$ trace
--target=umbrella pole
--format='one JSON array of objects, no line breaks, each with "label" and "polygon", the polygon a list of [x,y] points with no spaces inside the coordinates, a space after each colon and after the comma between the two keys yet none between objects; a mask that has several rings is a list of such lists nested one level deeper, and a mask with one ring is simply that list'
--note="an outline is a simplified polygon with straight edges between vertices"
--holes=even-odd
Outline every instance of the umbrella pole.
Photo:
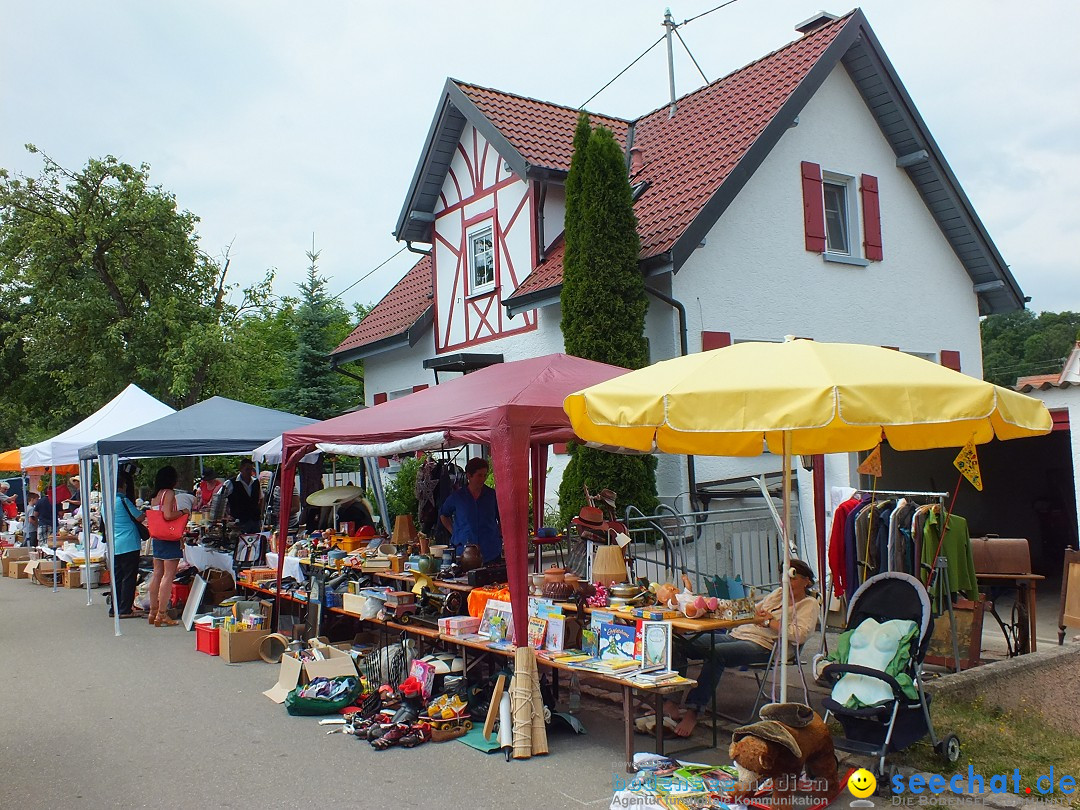
[{"label": "umbrella pole", "polygon": [[790,544],[788,535],[791,530],[790,510],[791,488],[791,432],[785,430],[783,440],[783,533],[782,537],[784,561],[781,586],[782,590],[782,604],[780,644],[780,702],[787,703],[788,669],[784,665],[788,652],[790,618]]}]

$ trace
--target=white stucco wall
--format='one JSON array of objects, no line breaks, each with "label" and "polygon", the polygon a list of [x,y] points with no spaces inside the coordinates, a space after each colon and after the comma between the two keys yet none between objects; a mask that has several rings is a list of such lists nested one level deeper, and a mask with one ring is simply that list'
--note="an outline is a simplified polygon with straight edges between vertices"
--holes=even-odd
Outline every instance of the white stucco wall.
[{"label": "white stucco wall", "polygon": [[[455,152],[442,188],[442,199],[435,209],[435,231],[438,237],[432,247],[436,281],[435,300],[435,328],[440,348],[449,351],[469,349],[490,330],[505,332],[527,327],[525,315],[509,316],[498,302],[489,304],[484,321],[472,310],[466,313],[467,303],[473,296],[470,289],[468,248],[463,235],[491,224],[495,229],[496,284],[503,299],[510,296],[532,269],[531,254],[533,214],[528,185],[508,172],[505,163],[477,130],[467,124],[461,138],[462,149]],[[467,225],[468,221],[493,211],[493,217]],[[497,184],[507,180],[512,181],[500,189]],[[478,299],[485,302],[489,296],[481,295]]]},{"label": "white stucco wall", "polygon": [[[937,356],[941,349],[959,350],[963,372],[981,378],[982,366],[977,302],[970,279],[904,171],[895,167],[895,156],[842,65],[837,67],[799,115],[799,125],[787,131],[674,280],[674,295],[688,308],[691,351],[700,350],[701,331],[730,332],[733,340],[779,340],[788,334],[820,340],[898,346],[903,350]],[[821,169],[857,177],[864,173],[878,177],[884,259],[864,267],[832,263],[805,249],[800,162],[820,163]],[[723,479],[780,467],[779,458],[764,456],[754,459],[699,459],[698,480]],[[827,486],[847,484],[849,465],[844,456],[827,461]],[[853,242],[862,242],[861,221],[853,230]]]}]

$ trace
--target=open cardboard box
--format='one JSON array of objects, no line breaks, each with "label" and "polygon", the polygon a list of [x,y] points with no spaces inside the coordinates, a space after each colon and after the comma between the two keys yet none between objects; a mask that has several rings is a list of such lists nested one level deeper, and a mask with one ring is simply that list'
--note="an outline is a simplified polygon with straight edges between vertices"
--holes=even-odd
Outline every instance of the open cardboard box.
[{"label": "open cardboard box", "polygon": [[263,640],[271,633],[267,630],[245,630],[228,632],[222,628],[219,636],[220,642],[220,658],[227,663],[236,663],[260,660],[260,646]]},{"label": "open cardboard box", "polygon": [[12,563],[19,560],[29,560],[30,549],[27,547],[14,547],[10,548],[5,548],[0,559],[0,575],[5,576],[9,576],[9,568]]},{"label": "open cardboard box", "polygon": [[25,570],[25,575],[39,584],[43,585],[52,586],[54,579],[54,572],[57,585],[62,585],[62,563],[54,560],[47,559],[31,560]]},{"label": "open cardboard box", "polygon": [[24,559],[12,560],[5,565],[6,576],[13,578],[20,579],[28,578],[30,576],[25,572],[31,561]]},{"label": "open cardboard box", "polygon": [[344,676],[358,676],[353,657],[339,648],[319,644],[314,647],[324,656],[324,660],[310,661],[303,661],[294,654],[287,651],[281,659],[278,681],[272,688],[262,693],[276,703],[283,703],[289,693],[298,685],[306,683],[317,677],[330,678]]}]

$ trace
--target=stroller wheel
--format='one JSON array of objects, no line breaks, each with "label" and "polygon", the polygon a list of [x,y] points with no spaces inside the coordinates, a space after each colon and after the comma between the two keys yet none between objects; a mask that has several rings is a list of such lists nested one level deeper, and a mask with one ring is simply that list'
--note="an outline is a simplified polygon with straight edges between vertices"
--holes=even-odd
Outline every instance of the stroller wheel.
[{"label": "stroller wheel", "polygon": [[950,734],[940,741],[935,748],[936,752],[946,760],[949,764],[954,764],[960,760],[961,747],[959,738],[955,734]]}]

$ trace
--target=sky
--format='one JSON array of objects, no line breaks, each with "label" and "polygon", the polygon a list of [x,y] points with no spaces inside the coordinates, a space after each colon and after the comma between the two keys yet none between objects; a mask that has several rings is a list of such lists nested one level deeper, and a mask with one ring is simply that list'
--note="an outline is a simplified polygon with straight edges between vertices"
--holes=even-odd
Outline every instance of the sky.
[{"label": "sky", "polygon": [[[0,167],[36,176],[42,163],[23,149],[30,142],[71,170],[107,153],[132,164],[149,163],[152,182],[175,194],[179,206],[198,215],[202,250],[217,257],[229,250],[231,281],[251,285],[273,267],[277,295],[294,295],[309,266],[305,254],[314,244],[328,289],[348,304],[377,302],[418,258],[407,252],[374,269],[402,248],[392,233],[447,76],[569,106],[581,105],[662,35],[663,2],[542,0],[366,3],[329,0],[305,3],[270,0],[39,0],[33,3],[4,0],[0,38]],[[1080,4],[1074,0],[865,0],[862,8],[913,100],[1035,311],[1080,310],[1080,134]],[[820,9],[822,0],[739,0],[684,25],[679,31],[710,81],[798,38],[794,26]],[[594,111],[632,119],[668,101],[666,53],[661,44],[588,105]],[[704,83],[677,41],[676,84],[680,96]],[[673,0],[672,15],[679,22],[716,8],[722,0]],[[849,6],[824,6],[841,15]]]}]

